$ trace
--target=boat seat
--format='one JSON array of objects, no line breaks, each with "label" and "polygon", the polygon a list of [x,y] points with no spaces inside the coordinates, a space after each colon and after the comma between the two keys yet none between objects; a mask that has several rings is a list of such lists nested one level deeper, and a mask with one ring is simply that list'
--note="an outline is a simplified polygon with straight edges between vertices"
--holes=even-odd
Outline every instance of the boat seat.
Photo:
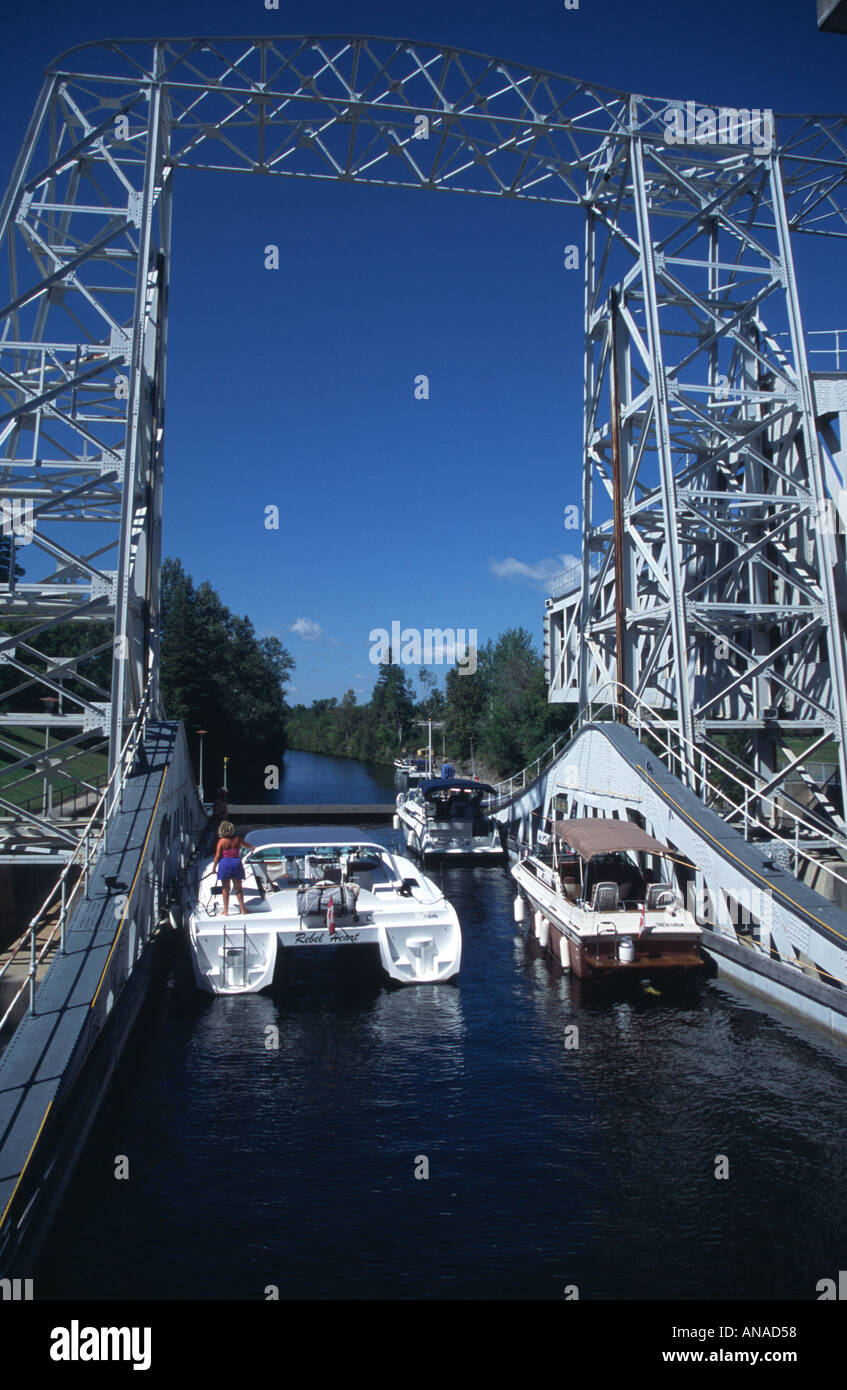
[{"label": "boat seat", "polygon": [[595,885],[591,901],[591,909],[597,911],[607,911],[617,909],[620,905],[618,885],[610,882],[600,882]]},{"label": "boat seat", "polygon": [[676,893],[669,885],[662,883],[653,883],[648,886],[646,902],[646,910],[653,910],[673,906],[676,902]]}]

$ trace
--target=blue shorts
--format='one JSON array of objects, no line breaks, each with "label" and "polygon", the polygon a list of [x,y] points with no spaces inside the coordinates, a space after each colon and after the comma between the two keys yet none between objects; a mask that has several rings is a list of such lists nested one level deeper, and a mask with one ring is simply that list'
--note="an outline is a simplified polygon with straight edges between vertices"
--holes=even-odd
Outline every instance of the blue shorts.
[{"label": "blue shorts", "polygon": [[244,880],[244,868],[240,857],[222,857],[218,863],[217,870],[217,878],[221,881],[229,879]]}]

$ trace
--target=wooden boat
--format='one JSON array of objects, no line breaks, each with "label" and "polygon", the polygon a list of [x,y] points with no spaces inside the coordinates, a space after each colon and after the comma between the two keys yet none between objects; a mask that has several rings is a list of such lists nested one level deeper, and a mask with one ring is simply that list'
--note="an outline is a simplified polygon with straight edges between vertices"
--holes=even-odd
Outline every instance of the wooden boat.
[{"label": "wooden boat", "polygon": [[631,822],[604,818],[582,818],[556,822],[547,846],[519,860],[511,869],[521,891],[515,902],[516,921],[525,921],[527,900],[531,906],[533,932],[540,945],[551,952],[565,969],[584,979],[672,972],[684,975],[699,971],[704,963],[700,947],[702,931],[672,880],[672,862],[682,857]]}]

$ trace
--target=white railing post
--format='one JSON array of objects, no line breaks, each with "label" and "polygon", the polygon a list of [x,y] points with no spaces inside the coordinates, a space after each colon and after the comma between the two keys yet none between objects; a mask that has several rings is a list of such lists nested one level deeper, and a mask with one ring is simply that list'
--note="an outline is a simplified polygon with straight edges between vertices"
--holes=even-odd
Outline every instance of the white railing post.
[{"label": "white railing post", "polygon": [[29,1010],[30,1014],[34,1014],[35,1010],[35,986],[36,964],[36,932],[34,922],[30,929],[30,954],[29,977]]},{"label": "white railing post", "polygon": [[794,828],[795,832],[794,838],[795,842],[794,847],[794,872],[795,878],[799,876],[798,872],[799,866],[799,823],[795,817],[795,824]]}]

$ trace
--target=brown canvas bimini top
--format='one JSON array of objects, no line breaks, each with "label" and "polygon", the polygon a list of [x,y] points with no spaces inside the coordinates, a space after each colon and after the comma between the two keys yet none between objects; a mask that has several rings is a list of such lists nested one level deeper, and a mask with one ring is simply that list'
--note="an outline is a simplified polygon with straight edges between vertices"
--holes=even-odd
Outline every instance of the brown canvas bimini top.
[{"label": "brown canvas bimini top", "polygon": [[673,858],[678,857],[670,847],[653,838],[633,823],[605,818],[576,818],[571,820],[557,821],[554,826],[555,835],[574,849],[582,859],[587,860],[599,853],[609,853],[627,850],[641,851]]}]

